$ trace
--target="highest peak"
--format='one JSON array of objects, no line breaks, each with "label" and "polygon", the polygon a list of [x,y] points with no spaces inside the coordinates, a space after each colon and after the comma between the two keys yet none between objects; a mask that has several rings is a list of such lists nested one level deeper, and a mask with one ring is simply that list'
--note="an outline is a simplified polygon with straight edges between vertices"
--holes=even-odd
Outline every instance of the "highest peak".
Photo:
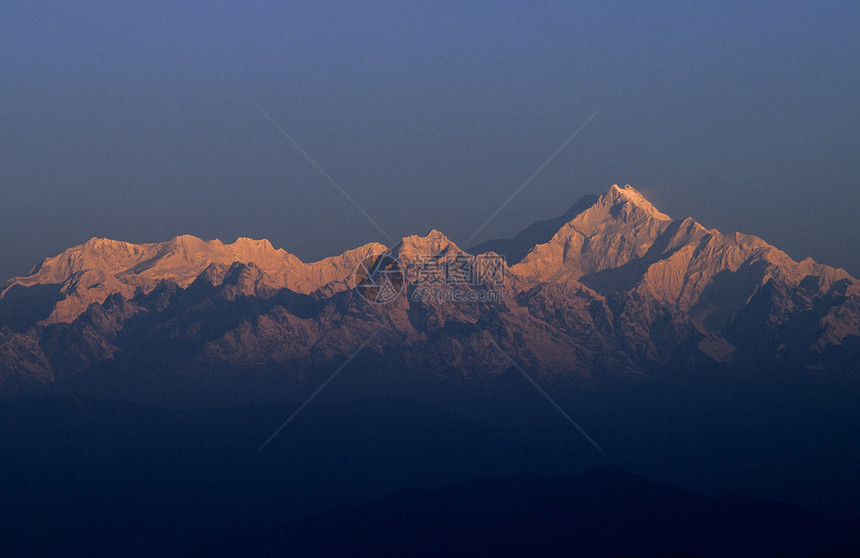
[{"label": "highest peak", "polygon": [[630,185],[621,186],[613,185],[590,206],[579,213],[558,231],[564,235],[568,234],[571,230],[587,237],[600,233],[616,235],[634,226],[647,223],[649,227],[656,227],[653,232],[657,232],[672,222],[671,218],[658,210],[639,192]]},{"label": "highest peak", "polygon": [[642,211],[650,217],[660,220],[671,220],[671,217],[662,213],[655,207],[639,192],[629,184],[622,187],[613,184],[605,194],[600,198],[598,203],[611,206],[616,205],[630,204],[638,209]]},{"label": "highest peak", "polygon": [[603,195],[561,227],[548,242],[536,245],[515,267],[520,273],[541,280],[563,277],[577,279],[587,274],[621,266],[644,255],[654,242],[673,222],[670,217],[660,212],[640,193],[629,185],[622,187],[613,184]]},{"label": "highest peak", "polygon": [[607,192],[620,194],[629,193],[634,193],[641,196],[642,195],[629,184],[625,184],[622,188],[616,184],[612,184]]},{"label": "highest peak", "polygon": [[623,187],[616,184],[610,186],[607,192],[608,195],[617,197],[620,196],[636,199],[640,198],[644,199],[644,196],[633,187],[626,183]]}]

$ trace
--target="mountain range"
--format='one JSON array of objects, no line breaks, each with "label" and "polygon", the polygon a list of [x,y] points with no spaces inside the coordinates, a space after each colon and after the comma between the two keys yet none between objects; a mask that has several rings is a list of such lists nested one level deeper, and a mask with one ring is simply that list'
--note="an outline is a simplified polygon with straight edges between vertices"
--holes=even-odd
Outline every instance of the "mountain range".
[{"label": "mountain range", "polygon": [[[463,250],[439,231],[404,238],[391,247],[373,243],[310,264],[264,240],[241,238],[230,244],[185,235],[162,243],[136,244],[96,238],[42,261],[27,276],[10,278],[0,290],[0,397],[70,391],[159,402],[205,401],[217,404],[247,404],[280,399],[354,357],[384,390],[417,391],[492,383],[514,367],[534,374],[545,383],[568,389],[590,389],[609,382],[646,382],[674,370],[768,362],[807,374],[829,374],[860,357],[860,282],[844,271],[806,259],[799,262],[755,236],[710,230],[690,218],[672,220],[633,188],[612,185],[602,196],[586,196],[560,217],[537,223],[514,237]],[[400,277],[390,301],[369,300],[367,288],[395,272]],[[491,276],[476,272],[494,264]]]}]

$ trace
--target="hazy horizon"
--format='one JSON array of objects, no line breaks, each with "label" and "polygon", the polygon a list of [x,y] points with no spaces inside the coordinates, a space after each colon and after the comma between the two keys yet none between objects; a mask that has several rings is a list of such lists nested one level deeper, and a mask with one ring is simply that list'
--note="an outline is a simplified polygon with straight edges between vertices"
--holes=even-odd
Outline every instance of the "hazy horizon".
[{"label": "hazy horizon", "polygon": [[[799,260],[806,257],[860,275],[857,178],[860,174],[860,70],[858,66],[860,7],[852,2],[733,5],[550,3],[537,8],[511,3],[358,6],[334,2],[305,7],[286,5],[176,7],[170,4],[92,4],[87,11],[58,2],[41,8],[13,2],[0,24],[5,80],[0,99],[4,122],[0,200],[0,277],[24,274],[43,259],[95,236],[142,243],[189,233],[206,239],[264,238],[309,262],[373,241],[390,243],[266,118],[268,114],[393,239],[438,228],[461,246],[511,236],[536,221],[558,216],[585,194],[601,194],[612,184],[631,184],[672,218],[691,217],[709,228],[754,234]],[[469,243],[471,234],[588,119],[588,125]]]}]

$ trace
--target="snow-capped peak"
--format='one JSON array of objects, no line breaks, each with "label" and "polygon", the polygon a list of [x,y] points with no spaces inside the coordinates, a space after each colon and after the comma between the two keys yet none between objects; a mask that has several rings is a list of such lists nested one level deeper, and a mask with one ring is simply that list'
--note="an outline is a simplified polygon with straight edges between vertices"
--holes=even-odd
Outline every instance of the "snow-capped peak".
[{"label": "snow-capped peak", "polygon": [[625,203],[629,203],[633,205],[638,209],[646,213],[649,217],[660,220],[671,220],[671,217],[659,211],[638,191],[628,184],[622,187],[616,185],[612,185],[604,196],[601,197],[601,201],[612,204]]},{"label": "snow-capped peak", "polygon": [[236,262],[251,265],[270,279],[271,286],[309,293],[330,282],[344,282],[367,251],[381,252],[386,247],[374,244],[308,265],[283,249],[275,249],[269,241],[241,237],[231,244],[224,244],[218,239],[206,241],[191,235],[182,235],[160,243],[135,244],[107,239],[94,238],[81,245],[70,248],[58,255],[45,260],[27,276],[11,278],[0,292],[0,299],[13,286],[60,285],[62,297],[45,323],[71,322],[93,302],[100,303],[112,294],[119,293],[129,299],[139,292],[148,293],[164,279],[184,288],[190,286],[202,273],[208,282],[223,281],[227,269]]},{"label": "snow-capped peak", "polygon": [[618,267],[633,259],[643,256],[659,236],[672,223],[672,219],[659,211],[643,196],[629,185],[622,188],[614,184],[592,206],[578,214],[569,222],[561,227],[549,242],[535,246],[513,269],[515,273],[541,281],[552,279],[574,279],[609,268]]},{"label": "snow-capped peak", "polygon": [[413,235],[405,237],[399,242],[389,251],[389,255],[395,258],[403,261],[429,257],[434,257],[446,253],[465,253],[454,243],[438,230],[432,229],[426,236]]}]

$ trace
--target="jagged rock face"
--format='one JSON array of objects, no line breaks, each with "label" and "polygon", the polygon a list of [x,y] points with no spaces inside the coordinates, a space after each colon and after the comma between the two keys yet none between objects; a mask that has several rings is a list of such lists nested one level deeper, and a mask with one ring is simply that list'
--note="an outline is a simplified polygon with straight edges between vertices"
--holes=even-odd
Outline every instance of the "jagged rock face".
[{"label": "jagged rock face", "polygon": [[561,227],[548,243],[534,247],[514,269],[515,274],[531,277],[541,281],[559,281],[567,279],[578,279],[584,275],[618,267],[644,256],[660,234],[664,232],[672,221],[669,217],[661,213],[631,187],[612,186],[595,204]]},{"label": "jagged rock face", "polygon": [[[471,256],[438,231],[405,238],[391,248],[372,243],[318,262],[306,263],[265,241],[240,239],[231,245],[184,236],[164,243],[139,245],[95,239],[46,260],[29,275],[7,281],[0,304],[0,394],[25,386],[58,385],[80,377],[113,378],[122,369],[204,383],[220,375],[273,374],[287,383],[350,358],[363,347],[399,381],[421,375],[426,381],[455,382],[491,379],[517,366],[549,380],[570,385],[594,384],[608,377],[642,377],[664,367],[785,357],[817,367],[834,351],[855,359],[860,351],[860,283],[845,272],[807,260],[797,262],[757,237],[706,229],[691,219],[674,220],[660,212],[633,188],[612,186],[603,196],[586,199],[571,208],[569,222],[546,221],[516,237],[549,239],[532,247],[512,268],[501,263],[493,281],[443,283],[436,297],[420,296],[429,266],[453,278],[463,262],[481,265],[498,260],[492,252]],[[383,255],[395,260],[404,274],[404,291],[387,304],[370,303],[357,287],[352,274],[365,258]],[[557,223],[558,230],[549,235],[546,223]],[[253,384],[241,388],[252,394]]]},{"label": "jagged rock face", "polygon": [[220,281],[233,263],[252,264],[265,275],[264,284],[272,289],[287,288],[299,292],[308,293],[334,282],[344,282],[367,253],[379,253],[385,249],[383,245],[373,243],[321,261],[307,264],[282,249],[275,249],[268,240],[237,239],[233,244],[224,244],[219,240],[205,241],[185,234],[166,242],[137,245],[113,240],[95,238],[82,245],[71,248],[59,255],[46,260],[34,268],[29,276],[11,278],[0,292],[4,296],[14,287],[25,288],[40,285],[58,285],[60,295],[50,314],[41,321],[45,324],[72,322],[93,303],[101,303],[112,294],[118,293],[129,299],[140,293],[148,293],[163,280],[186,288],[202,274],[207,281]]},{"label": "jagged rock face", "polygon": [[[827,316],[837,312],[832,306],[856,305],[860,284],[844,271],[819,264],[810,259],[796,263],[784,253],[754,236],[737,233],[723,234],[716,230],[708,230],[691,219],[673,220],[657,210],[630,186],[614,186],[593,205],[561,228],[549,242],[537,246],[511,270],[514,274],[542,282],[580,282],[624,309],[619,314],[632,323],[647,324],[653,312],[668,312],[674,321],[686,321],[703,335],[720,338],[738,331],[740,316],[750,319],[750,301],[759,300],[760,325],[776,328],[815,306],[828,305]],[[843,310],[839,319],[821,319],[822,337],[837,344],[847,337],[857,335],[857,315]],[[707,345],[716,345],[722,353],[731,353],[730,343],[712,340]],[[755,298],[765,287],[780,291],[763,302],[764,292]],[[622,335],[630,339],[642,335],[639,327]],[[836,304],[833,288],[841,289],[844,300]],[[735,344],[744,341],[743,335],[734,334]],[[826,343],[817,338],[814,344],[819,350]]]}]

